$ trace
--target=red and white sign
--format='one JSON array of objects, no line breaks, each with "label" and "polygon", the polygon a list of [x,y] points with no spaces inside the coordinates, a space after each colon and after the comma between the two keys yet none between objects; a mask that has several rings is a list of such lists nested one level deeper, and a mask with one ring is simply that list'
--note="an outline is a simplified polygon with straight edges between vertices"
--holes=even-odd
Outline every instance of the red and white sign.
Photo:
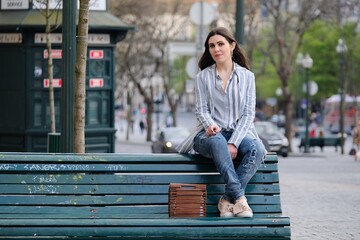
[{"label": "red and white sign", "polygon": [[[52,82],[53,87],[56,88],[61,88],[62,86],[62,79],[53,79]],[[49,88],[50,81],[48,80],[50,79],[44,79],[43,82],[43,87],[45,88]]]},{"label": "red and white sign", "polygon": [[98,78],[94,79],[90,79],[89,82],[89,86],[92,88],[99,87],[103,87],[104,85],[104,80],[101,78]]},{"label": "red and white sign", "polygon": [[104,54],[103,50],[90,50],[89,55],[91,60],[92,59],[103,59],[104,55]]},{"label": "red and white sign", "polygon": [[[52,54],[51,54],[53,59],[62,59],[62,50],[60,49],[52,49]],[[43,58],[46,59],[48,58],[48,51],[46,48],[43,53]]]}]

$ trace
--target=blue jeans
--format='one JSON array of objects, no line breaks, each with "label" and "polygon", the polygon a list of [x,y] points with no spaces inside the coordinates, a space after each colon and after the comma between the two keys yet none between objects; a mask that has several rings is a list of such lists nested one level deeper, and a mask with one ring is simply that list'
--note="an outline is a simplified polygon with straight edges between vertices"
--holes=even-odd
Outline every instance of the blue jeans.
[{"label": "blue jeans", "polygon": [[242,141],[238,149],[238,153],[236,159],[232,160],[228,148],[228,141],[232,135],[232,131],[222,131],[213,136],[207,136],[202,130],[194,139],[194,149],[200,154],[208,158],[212,158],[217,169],[225,182],[225,191],[223,198],[231,202],[234,202],[241,197],[245,195],[245,188],[260,166],[265,157],[266,150],[260,139],[247,135]]}]

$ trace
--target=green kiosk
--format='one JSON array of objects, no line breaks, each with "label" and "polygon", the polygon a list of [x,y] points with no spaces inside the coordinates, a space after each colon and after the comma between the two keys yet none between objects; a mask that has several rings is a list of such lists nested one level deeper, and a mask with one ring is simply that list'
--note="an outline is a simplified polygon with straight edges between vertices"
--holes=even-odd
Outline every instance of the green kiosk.
[{"label": "green kiosk", "polygon": [[[1,0],[0,17],[0,148],[0,152],[47,152],[47,137],[50,130],[49,101],[49,83],[47,65],[48,53],[46,49],[45,26],[45,17],[40,13],[41,6],[34,1],[26,0]],[[86,78],[86,127],[85,132],[86,152],[115,152],[114,104],[115,64],[114,54],[116,47],[116,43],[124,39],[128,31],[132,29],[107,11],[107,0],[92,0],[90,5],[89,22],[88,52]],[[61,132],[60,125],[60,110],[62,79],[62,31],[61,27],[62,11],[56,10],[58,0],[50,1],[50,7],[54,13],[50,20],[52,24],[60,24],[51,34],[53,66],[53,83],[55,98],[56,127],[57,132]]]}]

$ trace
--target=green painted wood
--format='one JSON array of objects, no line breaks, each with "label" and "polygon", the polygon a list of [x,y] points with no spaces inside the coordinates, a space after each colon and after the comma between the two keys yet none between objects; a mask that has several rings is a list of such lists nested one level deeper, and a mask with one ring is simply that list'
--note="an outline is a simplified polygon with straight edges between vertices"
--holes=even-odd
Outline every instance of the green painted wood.
[{"label": "green painted wood", "polygon": [[[57,195],[62,194],[71,195],[88,194],[92,195],[105,194],[139,194],[143,195],[162,194],[168,194],[169,186],[168,184],[162,185],[91,185],[65,185],[43,184],[24,184],[20,185],[14,185],[10,188],[0,184],[0,194],[17,194],[40,195],[46,194],[51,195]],[[278,184],[249,184],[246,189],[246,194],[279,194],[280,192]],[[225,190],[225,186],[221,184],[207,185],[207,194],[212,194],[221,195]]]},{"label": "green painted wood", "polygon": [[[165,195],[146,195],[146,198],[142,195],[111,195],[99,196],[83,195],[75,196],[67,195],[69,196],[45,195],[30,195],[26,197],[21,196],[5,195],[0,195],[0,205],[70,205],[83,206],[92,205],[98,205],[102,206],[109,205],[140,204],[140,205],[147,204],[168,204],[168,194]],[[279,204],[280,200],[279,196],[263,196],[249,195],[247,197],[249,204]],[[218,202],[219,196],[212,195],[207,198],[209,204]]]},{"label": "green painted wood", "polygon": [[[244,237],[240,236],[235,236],[237,237],[226,237],[227,240],[279,240],[290,239],[290,237],[282,236],[260,237],[262,238],[248,236]],[[112,238],[106,237],[91,237],[91,240],[118,240],[122,239],[141,240],[149,240],[149,237],[135,236],[133,236],[129,238],[127,237],[110,237]],[[176,238],[172,237],[163,237],[159,236],[155,238],[157,239],[155,240],[185,240],[189,239],[189,238],[178,236]],[[7,237],[1,237],[0,235],[0,239],[13,239],[20,240],[39,239],[35,236],[36,237],[17,237],[13,238]],[[83,237],[75,236],[77,237],[71,236],[67,236],[66,239],[87,240],[89,240],[89,237]],[[219,240],[219,238],[217,237],[205,237],[200,239],[204,240]],[[54,238],[52,237],[42,237],[41,240],[54,240]],[[59,238],[62,239],[64,238]]]},{"label": "green painted wood", "polygon": [[[49,153],[0,153],[0,161],[5,160],[10,162],[15,160],[15,162],[22,161],[30,163],[35,162],[45,162],[49,163],[51,162],[55,163],[64,162],[80,162],[84,161],[91,162],[127,162],[125,161],[132,162],[146,163],[151,162],[192,162],[196,161],[201,162],[211,162],[211,159],[207,159],[198,155],[167,154],[161,154],[145,153],[141,154],[131,153],[100,153],[82,154],[60,153],[55,154]],[[265,163],[278,162],[277,154],[268,154],[265,160]]]},{"label": "green painted wood", "polygon": [[[168,206],[165,204],[161,205],[144,205],[136,206],[136,212],[133,205],[108,206],[104,207],[94,206],[22,206],[0,206],[0,218],[4,218],[8,214],[16,216],[25,216],[29,217],[29,214],[33,214],[32,217],[42,216],[51,216],[53,217],[62,216],[63,214],[68,215],[69,218],[74,218],[82,216],[80,215],[86,216],[90,215],[103,216],[119,216],[124,217],[126,214],[128,218],[131,214],[138,218],[137,214],[141,214],[146,218],[157,215],[165,215],[165,217],[168,217]],[[251,206],[255,214],[262,213],[281,213],[281,207],[279,204],[265,205],[256,205],[254,204]],[[217,204],[207,205],[207,214],[215,214],[218,216]]]},{"label": "green painted wood", "polygon": [[250,228],[248,227],[245,228],[237,226],[228,227],[220,226],[204,227],[182,226],[177,227],[173,226],[167,226],[165,227],[156,225],[144,227],[145,226],[138,227],[130,226],[132,227],[100,226],[101,227],[95,225],[90,227],[63,227],[59,226],[54,228],[44,227],[36,227],[16,226],[16,228],[2,228],[0,236],[32,236],[36,235],[37,237],[46,236],[117,236],[128,237],[139,236],[156,237],[160,236],[177,238],[175,237],[179,236],[198,239],[205,237],[215,237],[223,239],[223,238],[240,236],[247,237],[262,236],[266,237],[277,236],[290,236],[290,229],[285,227],[281,228],[267,227],[260,226],[258,227],[254,226]]},{"label": "green painted wood", "polygon": [[[144,213],[139,212],[135,213],[128,213],[126,214],[121,212],[117,214],[99,214],[95,213],[81,214],[75,213],[77,214],[65,214],[61,213],[53,214],[34,214],[31,219],[55,219],[53,220],[62,219],[113,219],[117,218],[126,219],[139,219],[139,218],[147,220],[156,219],[169,219],[168,213],[147,213],[145,216]],[[2,214],[1,217],[3,219],[17,220],[21,222],[22,219],[29,219],[29,215],[23,214]],[[254,217],[263,218],[265,219],[271,217],[279,217],[277,213],[254,213]],[[214,218],[219,217],[218,212],[213,212],[208,214],[207,212],[206,217]]]},{"label": "green painted wood", "polygon": [[[198,155],[162,154],[56,154],[34,153],[0,153],[0,239],[10,239],[10,235],[19,240],[23,235],[27,239],[35,239],[40,236],[49,239],[53,236],[62,238],[87,239],[90,235],[92,240],[115,236],[110,239],[144,239],[150,237],[158,239],[183,239],[178,236],[194,239],[238,239],[242,236],[246,239],[278,239],[290,237],[290,221],[288,217],[282,217],[277,159],[276,155],[269,154],[265,162],[250,182],[246,190],[248,201],[254,212],[254,217],[250,219],[226,219],[218,217],[217,202],[225,188],[211,160]],[[207,184],[207,217],[196,219],[173,219],[168,217],[168,186],[170,182]]]},{"label": "green painted wood", "polygon": [[[174,182],[189,183],[204,183],[208,184],[219,183],[224,183],[219,174],[212,175],[206,174],[201,175],[187,174],[173,174],[162,175],[144,174],[122,175],[117,175],[105,173],[103,174],[89,174],[77,176],[76,173],[66,173],[58,175],[56,174],[36,174],[28,173],[27,175],[14,173],[8,174],[4,173],[0,175],[0,184],[11,184],[18,183],[22,184],[27,183],[46,183],[69,184],[111,184],[115,183],[122,184],[153,184]],[[255,175],[250,181],[250,183],[279,183],[279,177],[277,172],[263,173],[259,171]]]},{"label": "green painted wood", "polygon": [[[24,211],[20,208],[10,209],[0,213],[0,217],[4,219],[9,217],[12,218],[22,218],[29,217],[29,214],[33,214],[32,218],[101,218],[112,218],[116,217],[127,218],[140,218],[138,217],[147,218],[168,218],[168,205],[152,205],[150,206],[136,206],[136,211],[134,211],[134,206],[128,206],[128,208],[118,209],[120,208],[100,207],[95,206],[88,210],[84,210],[77,208],[71,208],[64,210],[58,207],[54,208],[48,208],[48,212],[41,212],[31,211],[32,209]],[[281,209],[280,205],[251,205],[252,208],[255,215],[263,214],[267,215],[274,215],[274,213],[277,217],[281,213]],[[206,216],[212,216],[218,217],[219,215],[217,207],[211,205],[207,207]],[[102,210],[101,208],[109,208],[112,210]]]},{"label": "green painted wood", "polygon": [[247,219],[214,217],[208,218],[204,217],[198,218],[179,218],[157,219],[151,220],[139,218],[137,219],[65,219],[45,219],[41,220],[37,219],[15,219],[0,219],[0,226],[19,226],[19,224],[25,226],[79,226],[77,227],[86,226],[107,226],[128,227],[132,227],[136,226],[141,227],[148,227],[152,226],[169,227],[197,226],[216,227],[220,226],[224,227],[239,226],[273,226],[280,225],[287,226],[290,224],[288,218],[282,217],[274,217],[264,218],[255,216],[255,217]]},{"label": "green painted wood", "polygon": [[[148,173],[163,173],[165,172],[170,173],[193,172],[199,173],[204,172],[211,172],[218,173],[213,163],[185,164],[178,164],[161,162],[149,164],[141,163],[136,164],[120,162],[116,164],[112,163],[92,163],[84,162],[82,163],[33,163],[29,164],[25,163],[0,163],[0,172],[18,172],[47,173],[60,174],[66,172],[86,173],[91,172],[123,173],[141,173],[139,172]],[[258,171],[263,172],[273,172],[277,170],[277,164],[268,164],[265,166],[261,165]]]},{"label": "green painted wood", "polygon": [[[241,236],[251,237],[260,236],[264,237],[281,236],[290,236],[289,221],[285,218],[254,218],[250,221],[242,221],[238,219],[231,219],[234,221],[226,221],[222,218],[204,218],[200,219],[126,219],[112,219],[108,220],[96,219],[85,219],[86,221],[79,219],[44,219],[42,222],[35,218],[33,221],[13,220],[6,219],[6,227],[1,227],[0,236],[90,236],[125,236],[129,237],[136,236],[151,236],[155,237],[159,236],[172,237],[181,236],[201,239],[208,237],[219,237],[223,238]],[[0,226],[3,224],[0,219]]]}]

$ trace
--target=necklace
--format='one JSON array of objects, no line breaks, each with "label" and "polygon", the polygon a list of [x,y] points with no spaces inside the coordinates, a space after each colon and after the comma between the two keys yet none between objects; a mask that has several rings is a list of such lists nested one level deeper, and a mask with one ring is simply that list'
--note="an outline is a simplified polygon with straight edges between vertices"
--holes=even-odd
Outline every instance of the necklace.
[{"label": "necklace", "polygon": [[222,81],[221,84],[223,90],[225,90],[229,79],[230,79],[230,77],[233,71],[234,66],[232,66],[229,72],[229,69],[225,68],[224,68],[222,72],[218,67],[217,70],[218,74],[220,77]]},{"label": "necklace", "polygon": [[221,84],[222,86],[222,88],[224,91],[227,85],[228,80],[222,80]]},{"label": "necklace", "polygon": [[227,87],[228,80],[229,80],[232,73],[232,70],[231,72],[227,72],[223,73],[219,72],[218,73],[222,81],[221,82],[222,87],[225,91],[226,85]]}]

